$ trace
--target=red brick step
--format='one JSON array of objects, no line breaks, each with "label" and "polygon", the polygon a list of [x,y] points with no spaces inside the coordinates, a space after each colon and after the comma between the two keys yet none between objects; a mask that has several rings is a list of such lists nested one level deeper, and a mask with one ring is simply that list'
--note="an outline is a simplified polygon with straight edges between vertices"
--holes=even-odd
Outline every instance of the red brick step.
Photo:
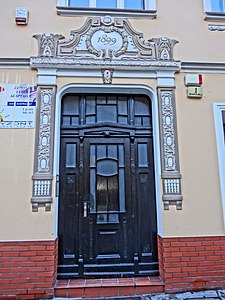
[{"label": "red brick step", "polygon": [[105,297],[128,296],[132,296],[144,294],[159,293],[164,292],[164,284],[160,277],[136,277],[134,278],[119,278],[89,279],[85,279],[57,280],[55,287],[55,297],[74,298],[88,298]]}]

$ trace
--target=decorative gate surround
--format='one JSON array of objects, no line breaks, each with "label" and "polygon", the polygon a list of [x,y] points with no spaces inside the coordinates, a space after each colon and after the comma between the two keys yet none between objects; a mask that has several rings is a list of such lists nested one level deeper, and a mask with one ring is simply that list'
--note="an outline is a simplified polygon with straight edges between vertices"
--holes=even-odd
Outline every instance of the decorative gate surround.
[{"label": "decorative gate surround", "polygon": [[163,191],[163,195],[164,209],[168,210],[170,205],[176,205],[176,209],[182,209],[182,199],[180,181],[181,176],[180,174],[179,159],[178,150],[177,133],[175,101],[175,93],[174,88],[158,88],[159,109],[159,113],[161,117],[160,121],[161,141],[161,165],[162,169]]},{"label": "decorative gate surround", "polygon": [[34,35],[38,42],[38,48],[39,50],[38,57],[31,57],[30,62],[32,68],[40,68],[44,66],[50,68],[93,68],[99,67],[100,75],[102,68],[116,69],[121,67],[132,70],[138,70],[143,69],[156,71],[163,70],[180,71],[180,61],[174,61],[173,56],[173,47],[178,41],[166,37],[154,38],[144,41],[143,34],[135,31],[127,20],[122,18],[115,18],[108,16],[88,18],[83,27],[78,30],[72,30],[68,39],[59,34],[46,33]]},{"label": "decorative gate surround", "polygon": [[[179,72],[181,67],[181,62],[173,59],[173,48],[177,41],[166,37],[152,38],[144,41],[143,34],[135,31],[127,19],[107,16],[88,18],[83,27],[77,30],[72,30],[68,39],[59,34],[47,33],[33,35],[38,40],[38,56],[29,58],[31,67],[39,70],[40,82],[47,85],[50,78],[56,76],[58,71],[66,72],[66,70],[73,71],[79,76],[79,71],[85,71],[95,70],[102,78],[104,84],[112,84],[113,79],[121,70],[132,73],[138,78],[138,73],[143,74],[143,71],[155,74],[162,78],[161,84],[168,77],[173,78],[175,72]],[[52,199],[53,123],[55,95],[55,88],[52,86],[40,86],[38,99],[40,106],[37,112],[39,120],[37,123],[37,133],[33,182],[33,194],[32,201],[33,211],[38,211],[38,205],[45,206],[46,210],[50,210]],[[159,90],[161,133],[161,145],[163,192],[164,209],[169,209],[169,204],[176,205],[177,209],[181,209],[182,198],[180,184],[180,178],[177,141],[174,88],[160,88]],[[46,102],[48,98],[50,102]]]},{"label": "decorative gate surround", "polygon": [[46,211],[51,211],[52,195],[52,171],[53,159],[52,155],[53,149],[53,130],[55,99],[55,87],[39,86],[38,89],[38,97],[39,101],[38,105],[36,131],[35,159],[33,181],[33,195],[31,200],[32,204],[32,211],[37,212],[39,205],[44,205]]}]

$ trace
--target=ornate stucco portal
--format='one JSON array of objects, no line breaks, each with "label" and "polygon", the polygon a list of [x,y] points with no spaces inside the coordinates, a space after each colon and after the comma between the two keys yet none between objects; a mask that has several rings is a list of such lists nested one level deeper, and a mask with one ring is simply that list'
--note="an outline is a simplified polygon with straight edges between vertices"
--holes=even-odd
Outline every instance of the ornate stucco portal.
[{"label": "ornate stucco portal", "polygon": [[76,71],[77,77],[81,71],[92,72],[99,72],[98,76],[102,76],[103,84],[113,84],[113,76],[121,72],[125,72],[136,78],[143,73],[152,73],[157,80],[157,86],[159,110],[161,157],[161,174],[163,190],[162,198],[164,205],[164,209],[169,209],[169,205],[176,205],[176,209],[182,209],[181,179],[179,161],[177,135],[174,78],[174,74],[180,71],[181,63],[173,59],[173,48],[177,41],[166,37],[154,38],[144,40],[143,35],[135,31],[127,19],[105,16],[88,18],[83,27],[77,30],[72,30],[68,39],[59,34],[46,33],[34,35],[38,42],[38,56],[30,58],[31,67],[38,70],[38,105],[36,129],[36,137],[33,180],[32,211],[38,211],[38,206],[45,206],[46,211],[50,211],[52,202],[53,160],[53,147],[55,108],[57,76],[63,76],[62,72]]}]

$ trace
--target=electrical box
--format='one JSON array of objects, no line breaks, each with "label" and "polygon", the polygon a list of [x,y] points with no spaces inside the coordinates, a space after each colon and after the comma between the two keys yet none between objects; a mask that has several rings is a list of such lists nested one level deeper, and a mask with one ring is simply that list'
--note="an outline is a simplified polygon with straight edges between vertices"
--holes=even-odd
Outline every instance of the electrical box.
[{"label": "electrical box", "polygon": [[28,10],[25,8],[16,8],[15,19],[16,24],[21,25],[26,25],[28,22]]},{"label": "electrical box", "polygon": [[185,85],[188,86],[201,86],[203,82],[202,74],[186,74],[185,77]]}]

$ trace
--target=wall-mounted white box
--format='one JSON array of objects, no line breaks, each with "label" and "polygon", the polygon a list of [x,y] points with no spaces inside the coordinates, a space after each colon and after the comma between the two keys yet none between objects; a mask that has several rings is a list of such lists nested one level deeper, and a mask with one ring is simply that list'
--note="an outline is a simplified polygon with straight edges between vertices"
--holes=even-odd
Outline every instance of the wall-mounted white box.
[{"label": "wall-mounted white box", "polygon": [[203,82],[202,75],[203,74],[186,74],[185,77],[185,85],[188,86],[201,86]]},{"label": "wall-mounted white box", "polygon": [[27,9],[25,8],[16,8],[15,19],[16,24],[21,25],[26,25],[28,22],[28,16],[29,14]]}]

